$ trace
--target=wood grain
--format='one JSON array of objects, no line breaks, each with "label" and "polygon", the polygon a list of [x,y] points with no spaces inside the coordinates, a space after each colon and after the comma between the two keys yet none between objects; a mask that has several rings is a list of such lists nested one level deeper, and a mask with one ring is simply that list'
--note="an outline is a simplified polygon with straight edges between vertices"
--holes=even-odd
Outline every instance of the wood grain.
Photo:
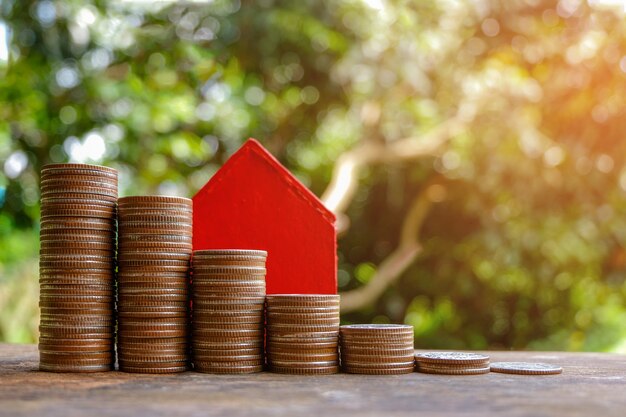
[{"label": "wood grain", "polygon": [[446,416],[624,416],[626,408],[626,357],[618,355],[583,353],[489,352],[493,361],[541,361],[562,365],[564,374],[552,376],[521,376],[492,373],[480,376],[442,376],[417,373],[397,376],[365,376],[341,374],[329,376],[309,377],[262,373],[244,376],[212,375],[191,372],[168,376],[137,375],[114,372],[95,374],[56,374],[37,371],[38,353],[35,345],[0,345],[0,416],[60,416],[64,417],[85,416],[255,416],[413,416],[417,415]]}]

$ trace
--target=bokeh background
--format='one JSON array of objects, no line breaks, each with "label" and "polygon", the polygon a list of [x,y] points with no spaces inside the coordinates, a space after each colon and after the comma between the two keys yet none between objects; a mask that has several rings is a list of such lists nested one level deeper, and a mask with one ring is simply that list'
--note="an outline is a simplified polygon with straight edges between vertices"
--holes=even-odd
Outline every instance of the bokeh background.
[{"label": "bokeh background", "polygon": [[344,294],[344,322],[405,322],[415,326],[417,348],[588,350],[626,352],[626,4],[615,0],[446,0],[204,1],[179,4],[158,1],[0,0],[0,341],[34,342],[38,334],[38,177],[42,164],[67,161],[106,164],[120,171],[120,195],[165,194],[192,196],[248,136],[256,137],[339,215],[339,288]]}]

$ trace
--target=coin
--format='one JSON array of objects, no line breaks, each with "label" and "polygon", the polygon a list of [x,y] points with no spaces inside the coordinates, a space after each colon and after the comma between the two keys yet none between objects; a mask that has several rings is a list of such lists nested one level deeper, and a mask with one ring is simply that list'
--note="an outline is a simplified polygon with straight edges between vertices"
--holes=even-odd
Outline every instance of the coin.
[{"label": "coin", "polygon": [[264,369],[262,365],[231,365],[227,366],[211,365],[200,363],[198,364],[194,364],[194,370],[197,372],[219,374],[240,374],[255,373],[260,372]]},{"label": "coin", "polygon": [[69,364],[62,364],[46,363],[40,361],[39,369],[42,371],[59,372],[102,372],[109,371],[113,370],[113,364],[84,365]]},{"label": "coin", "polygon": [[414,356],[418,362],[430,363],[455,364],[483,364],[489,362],[489,356],[481,354],[462,352],[429,352],[425,353],[419,353]]},{"label": "coin", "polygon": [[490,368],[491,372],[526,375],[548,375],[559,374],[563,371],[562,367],[555,365],[544,363],[514,362],[492,362]]},{"label": "coin", "polygon": [[357,368],[349,366],[342,366],[342,370],[347,373],[355,374],[372,375],[394,375],[409,374],[414,371],[413,367],[400,368],[386,369],[377,369],[361,368]]},{"label": "coin", "polygon": [[194,257],[202,257],[206,256],[210,257],[215,256],[250,256],[267,257],[268,254],[267,251],[262,250],[240,249],[206,249],[202,250],[198,250],[194,251]]},{"label": "coin", "polygon": [[490,368],[488,367],[477,368],[459,369],[450,368],[446,369],[435,369],[419,365],[417,371],[421,373],[437,374],[450,375],[480,375],[485,374],[490,372]]},{"label": "coin", "polygon": [[300,368],[286,367],[274,366],[270,366],[269,369],[271,372],[278,373],[286,374],[309,375],[325,375],[336,374],[339,370],[339,366],[322,367]]}]

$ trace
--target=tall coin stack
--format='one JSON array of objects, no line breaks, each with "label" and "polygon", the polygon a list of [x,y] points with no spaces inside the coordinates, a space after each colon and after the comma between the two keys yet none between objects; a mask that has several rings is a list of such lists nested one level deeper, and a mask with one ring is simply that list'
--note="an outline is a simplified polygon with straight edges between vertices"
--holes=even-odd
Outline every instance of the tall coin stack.
[{"label": "tall coin stack", "polygon": [[189,297],[189,267],[192,250],[192,200],[186,198],[161,196],[137,196],[119,198],[118,277],[118,362],[120,371],[142,373],[173,373],[187,370],[189,364],[188,347]]},{"label": "tall coin stack", "polygon": [[194,250],[193,259],[192,282],[193,303],[192,330],[193,338],[192,342],[194,369],[200,372],[228,374],[260,372],[263,368],[264,317],[263,312],[266,289],[265,279],[266,271],[265,267],[267,252],[259,250]]},{"label": "tall coin stack", "polygon": [[385,375],[406,374],[414,371],[414,331],[413,326],[392,324],[356,324],[340,326],[340,335],[341,365],[344,372],[356,374]]},{"label": "tall coin stack", "polygon": [[332,374],[338,372],[338,340],[340,319],[339,314],[339,295],[324,295],[285,294],[281,295],[267,295],[266,300],[267,342],[266,351],[267,363],[270,371],[279,373],[294,374]]},{"label": "tall coin stack", "polygon": [[40,298],[41,317],[39,347],[41,370],[59,372],[95,372],[112,370],[114,365],[114,305],[116,210],[118,178],[116,170],[107,167],[78,164],[56,164],[44,166],[41,173]]}]

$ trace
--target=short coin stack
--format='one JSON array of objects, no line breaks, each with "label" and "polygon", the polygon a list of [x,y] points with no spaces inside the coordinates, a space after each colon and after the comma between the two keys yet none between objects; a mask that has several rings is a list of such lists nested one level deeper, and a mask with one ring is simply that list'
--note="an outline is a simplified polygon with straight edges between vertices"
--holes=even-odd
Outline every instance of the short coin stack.
[{"label": "short coin stack", "polygon": [[260,372],[263,368],[264,315],[263,311],[266,288],[265,280],[267,252],[260,250],[202,250],[194,251],[192,279],[193,306],[192,327],[193,340],[192,345],[194,369],[200,372],[227,374]]},{"label": "short coin stack", "polygon": [[462,352],[428,352],[416,354],[415,357],[417,364],[416,368],[418,372],[434,374],[459,375],[475,375],[489,373],[490,371],[489,356],[481,354]]},{"label": "short coin stack", "polygon": [[266,350],[267,364],[271,372],[291,374],[330,374],[337,373],[339,368],[338,354],[339,316],[339,295],[324,295],[284,294],[282,295],[268,295],[266,299],[267,343]]},{"label": "short coin stack", "polygon": [[116,210],[118,180],[116,170],[105,167],[80,164],[56,164],[44,166],[41,173],[40,292],[41,318],[39,348],[41,370],[60,372],[94,372],[112,370],[114,365],[114,305]]},{"label": "short coin stack", "polygon": [[385,324],[357,324],[340,326],[340,336],[341,364],[344,372],[358,374],[385,375],[406,374],[414,371],[414,333],[413,326],[407,325]]},{"label": "short coin stack", "polygon": [[181,372],[188,369],[189,277],[188,273],[192,249],[192,201],[188,198],[160,196],[138,196],[119,198],[118,289],[118,362],[120,371],[143,373],[168,373]]}]

